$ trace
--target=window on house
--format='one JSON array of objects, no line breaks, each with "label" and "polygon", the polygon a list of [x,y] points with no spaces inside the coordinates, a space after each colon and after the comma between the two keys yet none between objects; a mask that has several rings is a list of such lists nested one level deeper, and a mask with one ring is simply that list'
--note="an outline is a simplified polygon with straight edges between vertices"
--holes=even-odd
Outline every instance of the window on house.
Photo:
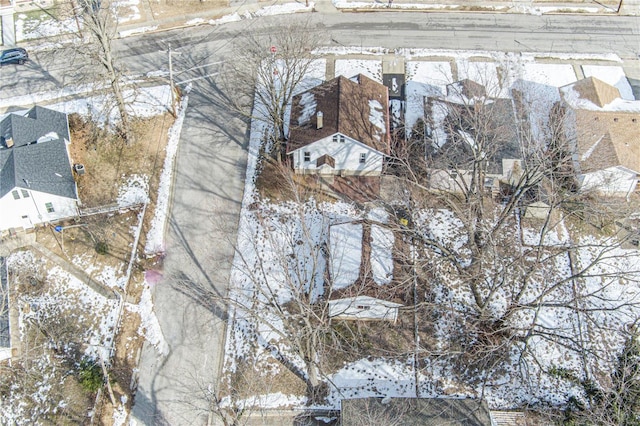
[{"label": "window on house", "polygon": [[304,152],[304,162],[309,162],[311,161],[310,152]]},{"label": "window on house", "polygon": [[17,190],[13,190],[12,193],[14,199],[16,200],[20,199],[20,196]]},{"label": "window on house", "polygon": [[332,137],[333,142],[338,142],[338,135],[333,135],[333,139]]},{"label": "window on house", "polygon": [[45,203],[45,206],[48,213],[53,213],[55,211],[52,203]]},{"label": "window on house", "polygon": [[346,139],[345,140],[345,136],[341,135],[339,135],[339,141],[342,143],[344,143]]},{"label": "window on house", "polygon": [[371,307],[366,305],[358,305],[355,307],[359,310],[367,310],[371,309]]},{"label": "window on house", "polygon": [[28,198],[29,196],[29,192],[27,190],[23,189],[21,191],[23,199],[24,198]]},{"label": "window on house", "polygon": [[364,153],[362,153],[361,152],[359,161],[361,164],[366,162],[366,155],[368,154]]}]

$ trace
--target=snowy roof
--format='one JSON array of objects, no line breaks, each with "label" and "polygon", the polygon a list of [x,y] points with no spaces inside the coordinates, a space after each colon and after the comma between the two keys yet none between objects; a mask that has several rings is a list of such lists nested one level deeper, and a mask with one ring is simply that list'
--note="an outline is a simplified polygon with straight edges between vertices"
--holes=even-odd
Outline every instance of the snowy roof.
[{"label": "snowy roof", "polygon": [[475,426],[491,426],[491,420],[489,411],[486,402],[473,399],[424,398],[359,398],[355,399],[341,399],[341,425],[346,426],[353,426],[363,424],[362,419],[380,419],[381,425],[385,419],[399,421],[404,425]]},{"label": "snowy roof", "polygon": [[589,101],[595,105],[601,108],[617,99],[621,97],[619,90],[615,87],[606,83],[599,79],[594,77],[588,77],[565,86],[561,89],[563,93],[567,93],[569,89],[575,91],[580,99]]},{"label": "snowy roof", "polygon": [[463,96],[469,99],[476,98],[481,98],[486,96],[487,92],[485,86],[470,79],[464,79],[447,85],[447,96]]},{"label": "snowy roof", "polygon": [[[389,144],[388,89],[383,85],[359,73],[353,80],[340,76],[293,97],[290,125],[290,131],[287,152],[291,152],[302,147],[334,134],[339,133],[363,143],[383,153],[389,153]],[[322,117],[322,125],[318,127],[318,112]]]},{"label": "snowy roof", "polygon": [[[435,134],[446,135],[443,145],[433,147],[432,158],[439,169],[469,170],[473,167],[475,143],[480,143],[483,148],[486,161],[487,173],[503,175],[507,171],[502,170],[504,159],[522,159],[516,124],[516,120],[511,99],[484,99],[478,102],[470,103],[464,101],[460,103],[429,96],[426,100],[425,110],[427,117],[438,115],[443,116],[438,120],[431,120],[431,131]],[[483,129],[478,133],[473,129]]]}]

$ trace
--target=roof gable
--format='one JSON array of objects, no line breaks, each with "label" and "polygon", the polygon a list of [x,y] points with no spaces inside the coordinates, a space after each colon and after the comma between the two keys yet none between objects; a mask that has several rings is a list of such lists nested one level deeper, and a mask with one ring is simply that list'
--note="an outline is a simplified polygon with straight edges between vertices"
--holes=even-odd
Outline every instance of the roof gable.
[{"label": "roof gable", "polygon": [[[388,91],[385,86],[359,73],[353,80],[340,76],[293,97],[289,139],[287,151],[290,152],[336,133],[340,133],[348,137],[359,141],[385,154],[389,154],[389,134]],[[319,121],[318,112],[321,117]]]},{"label": "roof gable", "polygon": [[594,77],[588,77],[564,87],[567,88],[571,88],[578,94],[581,99],[587,100],[599,107],[603,107],[616,99],[621,97],[618,89]]}]

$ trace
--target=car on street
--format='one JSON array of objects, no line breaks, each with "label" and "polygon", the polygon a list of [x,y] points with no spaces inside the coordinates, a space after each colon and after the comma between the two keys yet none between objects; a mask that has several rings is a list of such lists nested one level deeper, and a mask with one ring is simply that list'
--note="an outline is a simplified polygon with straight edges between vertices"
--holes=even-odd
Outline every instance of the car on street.
[{"label": "car on street", "polygon": [[11,64],[18,64],[22,65],[27,61],[29,57],[27,51],[22,48],[13,48],[11,49],[3,50],[0,54],[0,66]]}]

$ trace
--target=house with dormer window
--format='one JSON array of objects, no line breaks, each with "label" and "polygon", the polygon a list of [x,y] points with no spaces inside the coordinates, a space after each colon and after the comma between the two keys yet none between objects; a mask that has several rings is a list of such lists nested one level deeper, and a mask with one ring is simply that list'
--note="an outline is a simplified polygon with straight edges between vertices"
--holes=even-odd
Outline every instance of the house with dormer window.
[{"label": "house with dormer window", "polygon": [[384,85],[360,74],[350,79],[340,76],[293,97],[287,153],[297,174],[310,174],[352,176],[376,176],[382,173],[384,159],[390,152],[389,111],[388,89]]},{"label": "house with dormer window", "polygon": [[24,113],[9,113],[0,122],[0,213],[0,232],[15,228],[31,228],[39,224],[50,222],[77,215],[78,211],[77,207],[78,199],[76,183],[73,177],[68,147],[70,137],[67,114],[37,106]]}]

